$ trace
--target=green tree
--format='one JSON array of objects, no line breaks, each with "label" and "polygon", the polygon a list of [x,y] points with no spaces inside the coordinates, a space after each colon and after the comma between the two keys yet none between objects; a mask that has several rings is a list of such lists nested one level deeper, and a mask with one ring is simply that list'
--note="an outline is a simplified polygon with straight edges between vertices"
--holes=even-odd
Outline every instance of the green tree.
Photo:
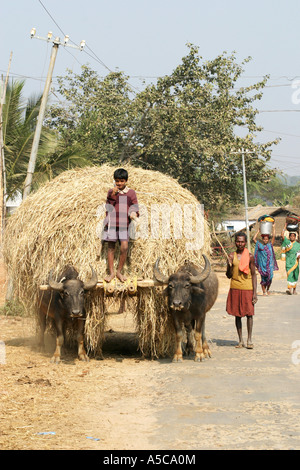
[{"label": "green tree", "polygon": [[248,185],[248,198],[249,206],[253,206],[257,204],[261,204],[267,206],[273,205],[276,206],[284,206],[293,203],[293,199],[296,195],[299,190],[299,186],[295,185],[287,185],[282,178],[279,177],[279,175],[275,175],[266,182],[250,182]]},{"label": "green tree", "polygon": [[296,194],[295,194],[293,198],[292,203],[293,206],[299,208],[300,210],[300,195],[299,186]]},{"label": "green tree", "polygon": [[[238,152],[242,147],[250,152],[246,159],[247,181],[266,181],[273,173],[267,166],[271,153],[271,147],[279,141],[256,143],[257,134],[262,130],[256,123],[257,110],[253,104],[262,97],[262,90],[266,83],[267,77],[258,83],[244,88],[238,87],[238,80],[242,75],[249,58],[239,65],[234,54],[223,53],[213,60],[205,61],[199,56],[197,47],[189,45],[189,52],[180,65],[169,75],[158,79],[156,84],[149,85],[142,92],[133,93],[127,78],[121,72],[113,73],[102,79],[85,65],[80,76],[70,73],[60,80],[59,90],[68,105],[64,107],[58,105],[52,108],[48,122],[50,127],[56,129],[66,142],[82,142],[94,151],[93,162],[100,163],[108,161],[122,163],[128,161],[135,165],[169,174],[191,190],[207,208],[239,203],[243,196],[241,156]],[[237,137],[237,128],[242,128],[245,137]]]},{"label": "green tree", "polygon": [[59,84],[58,91],[69,105],[62,108],[61,104],[52,105],[47,120],[48,126],[52,129],[57,129],[66,147],[71,144],[80,144],[93,154],[92,159],[93,163],[117,162],[121,155],[134,118],[131,111],[132,103],[130,96],[130,87],[127,82],[127,78],[120,72],[110,73],[103,80],[87,66],[83,66],[81,76],[69,71],[67,76],[58,80]]},{"label": "green tree", "polygon": [[[140,114],[147,105],[149,110],[145,116],[143,126],[139,127],[136,140],[141,146],[140,156],[135,156],[135,164],[146,165],[172,175],[185,185],[209,208],[239,202],[242,197],[242,168],[241,155],[236,153],[242,147],[251,152],[246,159],[247,180],[264,181],[273,173],[266,166],[271,154],[271,146],[278,141],[261,144],[255,143],[256,134],[261,130],[255,123],[257,112],[252,103],[261,98],[261,90],[265,84],[266,80],[246,88],[237,88],[237,82],[248,59],[241,66],[237,64],[234,55],[229,56],[225,53],[211,61],[203,62],[196,47],[190,45],[190,52],[171,75],[159,79],[157,85],[149,87],[136,98],[137,103],[141,103]],[[245,138],[237,137],[236,130],[240,126],[246,134]]]}]

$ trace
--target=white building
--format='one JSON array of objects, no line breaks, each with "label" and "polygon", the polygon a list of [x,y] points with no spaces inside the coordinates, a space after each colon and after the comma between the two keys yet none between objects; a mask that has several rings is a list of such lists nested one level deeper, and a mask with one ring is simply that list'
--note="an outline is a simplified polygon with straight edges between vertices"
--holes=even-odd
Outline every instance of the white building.
[{"label": "white building", "polygon": [[[241,217],[237,217],[229,220],[224,220],[217,228],[218,231],[224,230],[230,232],[238,232],[245,229],[246,225],[246,221],[245,218]],[[249,226],[255,223],[257,219],[249,219]]]},{"label": "white building", "polygon": [[[299,209],[292,207],[288,205],[283,207],[279,206],[277,207],[273,206],[265,207],[267,206],[258,205],[257,207],[248,207],[248,215],[249,229],[255,233],[259,228],[258,218],[264,215],[268,215],[274,217],[275,221],[276,237],[280,237],[285,222],[288,215],[294,215],[299,216]],[[220,231],[227,231],[231,234],[235,232],[242,231],[246,229],[245,211],[243,209],[240,213],[236,214],[232,214],[230,218],[224,220],[218,225],[217,230]]]},{"label": "white building", "polygon": [[6,211],[7,215],[9,215],[11,214],[18,208],[22,201],[22,195],[23,194],[19,193],[14,197],[16,198],[11,198],[7,199],[6,204]]}]

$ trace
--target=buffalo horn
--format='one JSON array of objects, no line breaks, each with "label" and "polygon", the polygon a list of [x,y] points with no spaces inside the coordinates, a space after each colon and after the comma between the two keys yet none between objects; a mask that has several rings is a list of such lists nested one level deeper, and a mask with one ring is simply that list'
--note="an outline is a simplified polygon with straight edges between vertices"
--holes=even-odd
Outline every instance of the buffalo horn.
[{"label": "buffalo horn", "polygon": [[161,258],[157,258],[157,259],[154,266],[153,271],[154,276],[158,282],[164,283],[164,284],[168,283],[169,277],[164,275],[160,272],[158,267],[160,259]]},{"label": "buffalo horn", "polygon": [[61,292],[63,289],[63,284],[62,282],[58,282],[53,279],[53,270],[51,270],[49,274],[49,278],[48,282],[50,287],[54,290],[59,291]]},{"label": "buffalo horn", "polygon": [[202,255],[205,261],[205,265],[204,268],[201,273],[197,276],[191,276],[190,278],[190,282],[193,284],[197,284],[204,281],[209,275],[211,271],[211,266],[209,261],[207,257],[204,254]]},{"label": "buffalo horn", "polygon": [[90,265],[92,273],[92,276],[90,280],[85,282],[84,283],[84,288],[85,290],[89,290],[93,289],[96,285],[98,281],[97,275],[92,266]]}]

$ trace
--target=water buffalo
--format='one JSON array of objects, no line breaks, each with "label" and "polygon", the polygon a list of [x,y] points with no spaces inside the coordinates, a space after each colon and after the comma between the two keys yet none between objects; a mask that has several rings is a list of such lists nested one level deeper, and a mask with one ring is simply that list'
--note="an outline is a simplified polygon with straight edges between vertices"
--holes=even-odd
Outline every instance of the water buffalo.
[{"label": "water buffalo", "polygon": [[97,283],[97,275],[91,266],[92,276],[89,281],[84,282],[78,278],[78,273],[75,268],[71,266],[67,266],[57,282],[52,277],[53,271],[50,272],[48,282],[51,290],[44,291],[41,295],[39,310],[40,334],[40,347],[44,348],[44,334],[46,326],[46,320],[49,316],[54,322],[57,334],[56,343],[56,348],[53,356],[51,362],[59,363],[61,356],[61,348],[64,342],[64,332],[70,322],[76,322],[77,332],[78,352],[78,356],[80,360],[88,361],[88,357],[84,347],[84,339],[83,335],[86,315],[84,304],[84,296],[85,292],[94,288]]},{"label": "water buffalo", "polygon": [[159,257],[155,264],[153,273],[156,280],[164,284],[168,284],[164,292],[168,299],[168,304],[173,321],[176,334],[176,351],[172,362],[182,362],[182,357],[183,324],[187,333],[187,339],[186,350],[187,354],[193,352],[193,329],[196,343],[195,352],[195,361],[200,361],[207,356],[211,357],[211,353],[205,337],[205,321],[206,313],[211,309],[215,302],[218,294],[218,280],[216,274],[211,271],[211,267],[209,261],[204,254],[205,266],[201,273],[195,265],[188,261],[173,274],[169,277],[162,274],[159,270]]}]

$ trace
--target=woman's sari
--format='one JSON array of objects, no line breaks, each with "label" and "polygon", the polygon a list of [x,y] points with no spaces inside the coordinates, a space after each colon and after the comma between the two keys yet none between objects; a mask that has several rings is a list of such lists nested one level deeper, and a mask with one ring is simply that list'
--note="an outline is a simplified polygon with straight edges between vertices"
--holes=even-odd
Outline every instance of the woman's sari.
[{"label": "woman's sari", "polygon": [[256,242],[254,257],[256,266],[261,276],[261,285],[267,288],[269,288],[272,282],[274,270],[278,270],[278,267],[272,243],[268,242],[266,245],[259,241]]},{"label": "woman's sari", "polygon": [[300,243],[296,241],[292,242],[285,236],[281,249],[281,253],[285,255],[288,286],[288,288],[295,288],[299,277],[299,262],[296,254],[300,251]]}]

